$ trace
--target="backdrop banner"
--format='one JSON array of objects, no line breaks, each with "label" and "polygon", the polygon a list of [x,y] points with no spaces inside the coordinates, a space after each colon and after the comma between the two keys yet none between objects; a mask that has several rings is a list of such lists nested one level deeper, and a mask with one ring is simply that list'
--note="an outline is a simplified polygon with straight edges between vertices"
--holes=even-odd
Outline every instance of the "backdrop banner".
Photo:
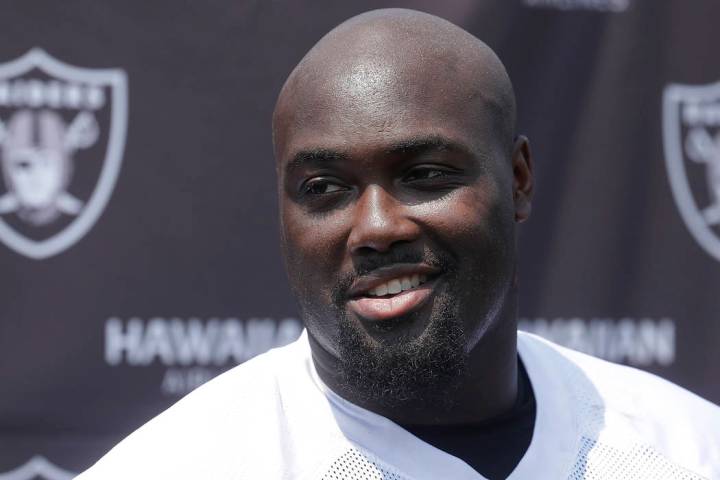
[{"label": "backdrop banner", "polygon": [[[120,439],[218,373],[297,337],[302,328],[286,279],[279,247],[276,189],[270,125],[275,98],[291,69],[326,31],[352,15],[391,4],[379,1],[324,2],[239,0],[127,2],[83,0],[73,2],[5,0],[0,8],[0,233],[0,480],[68,479],[89,466]],[[713,289],[720,284],[720,63],[716,43],[720,2],[673,0],[417,0],[391,3],[435,13],[465,28],[492,46],[507,66],[519,100],[519,131],[530,138],[535,163],[536,191],[533,214],[520,230],[521,327],[587,353],[654,372],[716,403],[720,401],[720,296]]]}]

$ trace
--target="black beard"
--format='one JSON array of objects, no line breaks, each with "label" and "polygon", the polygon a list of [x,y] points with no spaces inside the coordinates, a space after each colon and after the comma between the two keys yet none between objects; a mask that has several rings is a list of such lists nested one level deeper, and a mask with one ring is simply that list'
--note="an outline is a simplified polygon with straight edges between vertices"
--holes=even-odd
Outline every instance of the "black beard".
[{"label": "black beard", "polygon": [[[412,251],[397,249],[388,253],[368,255],[356,263],[354,272],[338,280],[332,292],[334,316],[337,320],[336,338],[338,351],[338,371],[343,390],[351,394],[358,402],[388,409],[401,407],[414,410],[449,410],[454,406],[451,393],[462,383],[467,371],[466,339],[459,309],[457,263],[456,259],[444,252]],[[385,265],[397,263],[421,263],[433,266],[440,272],[445,287],[436,293],[429,321],[423,332],[410,334],[406,327],[424,321],[415,317],[418,312],[400,318],[376,322],[364,322],[351,318],[345,308],[348,290],[355,279]]]},{"label": "black beard", "polygon": [[[390,409],[401,407],[414,410],[448,411],[454,407],[452,392],[461,384],[467,369],[467,357],[464,350],[465,344],[464,328],[455,308],[448,302],[449,298],[436,298],[437,302],[429,326],[416,338],[395,338],[391,342],[378,340],[349,318],[344,310],[340,316],[338,347],[341,360],[339,364],[341,378],[346,388],[362,402]],[[384,328],[393,329],[394,325],[413,320],[409,317],[390,321]]]}]

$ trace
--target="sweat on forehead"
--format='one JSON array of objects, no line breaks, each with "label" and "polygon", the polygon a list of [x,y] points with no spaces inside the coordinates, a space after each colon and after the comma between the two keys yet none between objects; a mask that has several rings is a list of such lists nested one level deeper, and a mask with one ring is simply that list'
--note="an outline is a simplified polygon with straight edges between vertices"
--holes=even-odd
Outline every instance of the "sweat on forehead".
[{"label": "sweat on forehead", "polygon": [[396,122],[403,123],[402,113],[410,106],[424,110],[429,114],[448,113],[463,110],[491,120],[497,137],[509,148],[514,135],[515,101],[511,84],[503,65],[491,49],[475,37],[450,22],[428,14],[405,9],[385,9],[368,12],[349,19],[329,32],[310,50],[289,76],[278,98],[273,119],[273,133],[277,144],[293,128],[311,123],[321,114],[330,113],[336,119],[346,118],[344,113],[353,113],[352,121],[385,122],[377,112],[392,110]]}]

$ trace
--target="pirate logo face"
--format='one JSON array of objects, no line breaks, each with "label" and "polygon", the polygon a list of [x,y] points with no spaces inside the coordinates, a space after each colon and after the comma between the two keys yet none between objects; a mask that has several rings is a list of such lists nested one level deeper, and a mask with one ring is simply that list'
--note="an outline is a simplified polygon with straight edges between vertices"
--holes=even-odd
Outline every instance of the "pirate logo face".
[{"label": "pirate logo face", "polygon": [[711,255],[720,261],[720,82],[714,84],[699,86],[671,85],[665,89],[663,108],[663,131],[666,163],[673,193],[680,212],[688,228],[698,243]]},{"label": "pirate logo face", "polygon": [[122,159],[127,119],[127,89],[124,72],[117,70],[98,70],[73,67],[60,62],[40,50],[34,50],[18,59],[0,66],[0,166],[2,183],[0,187],[0,241],[18,253],[38,259],[54,255],[70,247],[88,232],[100,215],[111,195]]},{"label": "pirate logo face", "polygon": [[20,110],[12,116],[5,131],[0,139],[0,146],[2,150],[2,170],[8,191],[0,200],[0,213],[16,212],[20,218],[33,225],[45,225],[50,223],[62,213],[75,216],[80,213],[83,203],[67,191],[73,172],[73,156],[76,150],[89,147],[97,141],[98,133],[98,125],[93,115],[88,112],[80,112],[70,125],[66,125],[60,115],[50,110],[33,111],[29,110]]}]

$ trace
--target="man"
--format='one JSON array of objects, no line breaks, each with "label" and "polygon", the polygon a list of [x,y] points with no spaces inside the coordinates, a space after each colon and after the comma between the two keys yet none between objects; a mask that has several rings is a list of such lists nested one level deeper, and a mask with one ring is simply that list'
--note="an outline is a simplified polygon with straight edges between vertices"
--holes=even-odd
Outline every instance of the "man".
[{"label": "man", "polygon": [[204,385],[125,440],[81,478],[336,479],[441,479],[720,478],[720,412],[717,407],[654,376],[572,352],[516,330],[517,304],[516,225],[529,216],[533,182],[528,139],[515,135],[515,99],[503,65],[486,45],[456,26],[430,15],[395,9],[369,12],[349,20],[325,35],[292,72],[278,97],[273,126],[284,253],[290,280],[307,332],[297,342],[259,357]]}]

